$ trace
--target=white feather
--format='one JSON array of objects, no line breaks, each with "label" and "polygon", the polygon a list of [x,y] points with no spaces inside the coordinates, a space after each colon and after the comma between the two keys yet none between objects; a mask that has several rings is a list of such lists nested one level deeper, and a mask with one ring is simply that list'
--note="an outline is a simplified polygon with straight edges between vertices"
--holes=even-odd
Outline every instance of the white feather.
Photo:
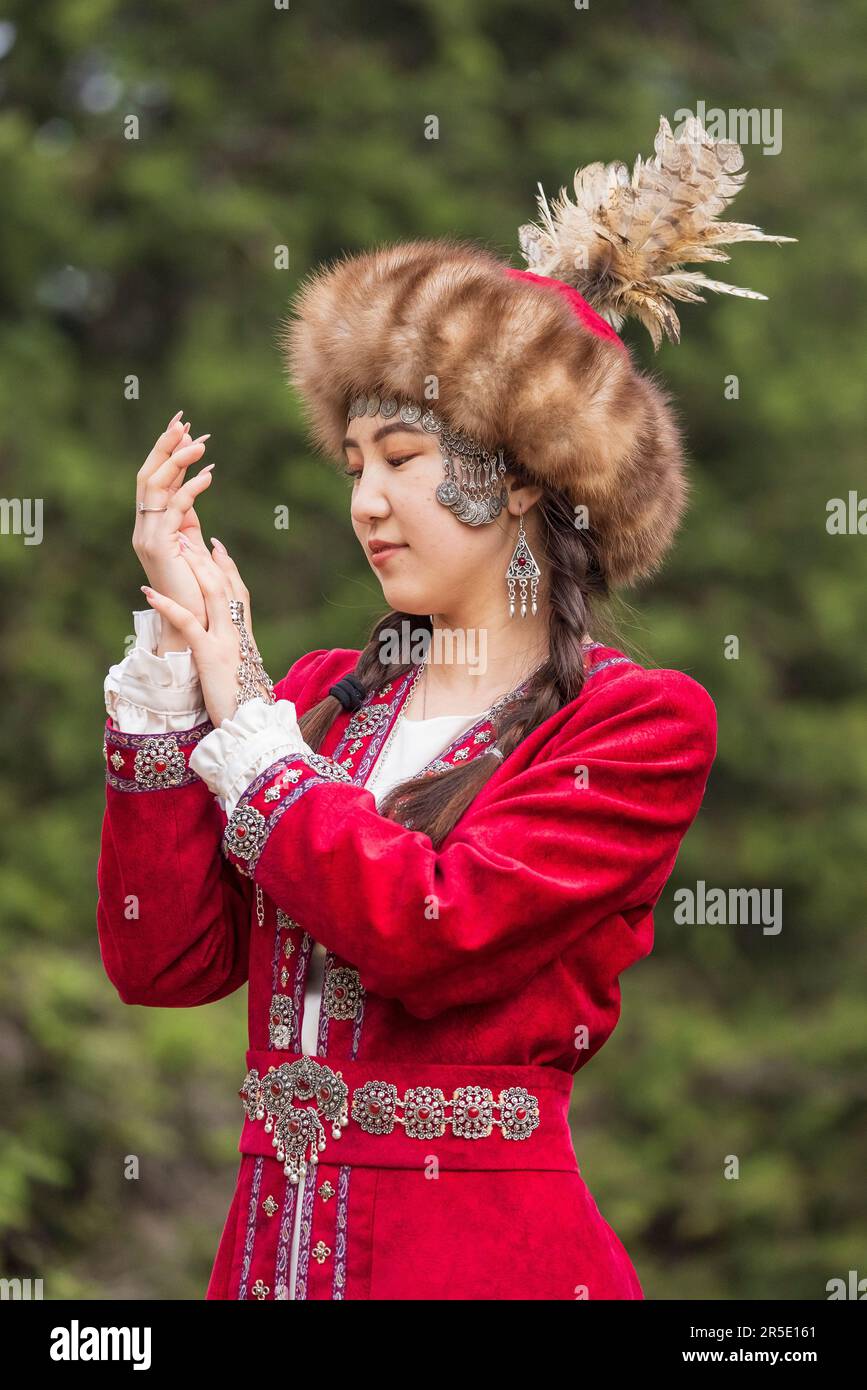
[{"label": "white feather", "polygon": [[676,138],[667,120],[661,116],[651,159],[636,157],[631,174],[623,162],[592,163],[575,171],[573,182],[574,202],[563,187],[550,205],[539,183],[539,223],[522,225],[518,238],[526,262],[538,273],[565,281],[577,289],[616,330],[627,317],[637,317],[647,328],[657,348],[664,334],[678,342],[680,325],[672,300],[705,302],[700,289],[753,299],[766,299],[765,295],[682,269],[687,263],[724,262],[731,259],[722,246],[742,241],[793,242],[795,238],[763,233],[756,225],[717,220],[742,187],[746,177],[742,150],[735,142],[713,141],[696,117],[689,117]]}]

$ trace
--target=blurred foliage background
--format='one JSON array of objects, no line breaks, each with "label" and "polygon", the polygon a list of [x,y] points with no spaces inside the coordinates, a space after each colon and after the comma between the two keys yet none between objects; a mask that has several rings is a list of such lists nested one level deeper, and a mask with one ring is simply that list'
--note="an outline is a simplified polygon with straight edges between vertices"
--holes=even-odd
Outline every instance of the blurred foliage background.
[{"label": "blurred foliage background", "polygon": [[[275,679],[308,649],[363,645],[382,598],[348,524],[346,484],[312,455],[276,349],[277,326],[300,279],[322,259],[386,240],[455,233],[484,240],[519,266],[516,227],[534,217],[537,179],[551,196],[586,161],[650,155],[659,117],[696,106],[780,111],[782,150],[744,149],[750,177],[732,215],[799,239],[793,247],[739,246],[722,277],[767,293],[768,304],[725,299],[683,310],[683,344],[653,354],[639,325],[625,331],[641,361],[672,389],[690,441],[694,494],[688,521],[665,573],[614,612],[623,641],[705,683],[719,707],[719,753],[704,805],[657,911],[655,953],[623,977],[623,1022],[574,1087],[574,1142],[585,1179],[636,1263],[647,1298],[824,1298],[827,1279],[864,1269],[865,867],[867,860],[867,536],[827,534],[826,501],[863,487],[865,212],[864,0],[827,7],[791,0],[724,6],[670,0],[594,3],[584,12],[563,0],[398,0],[331,4],[89,0],[7,1],[0,13],[0,455],[3,497],[44,499],[44,540],[33,546],[5,526],[0,544],[3,591],[3,805],[0,1216],[3,1274],[43,1277],[46,1297],[202,1298],[234,1184],[240,1116],[237,1089],[246,1041],[245,992],[199,1010],[124,1007],[102,971],[95,928],[96,864],[104,799],[102,679],[130,642],[142,575],[131,547],[135,474],[159,431],[181,406],[218,467],[200,514],[236,557],[253,595],[257,638]],[[677,925],[674,891],[701,878],[710,886],[782,888],[784,927]],[[124,1155],[139,1156],[140,1180],[124,1179]],[[290,529],[273,529],[278,504],[289,506]],[[741,1160],[737,1182],[722,1176],[728,1154]],[[439,139],[423,137],[429,115],[440,118]],[[725,377],[735,374],[740,398],[725,399]],[[289,247],[289,268],[274,268],[277,247]]]}]

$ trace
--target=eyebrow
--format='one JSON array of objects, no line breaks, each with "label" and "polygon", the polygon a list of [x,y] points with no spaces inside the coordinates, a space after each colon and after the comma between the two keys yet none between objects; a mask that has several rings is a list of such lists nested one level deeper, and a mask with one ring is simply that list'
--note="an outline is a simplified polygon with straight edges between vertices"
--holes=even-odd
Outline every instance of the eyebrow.
[{"label": "eyebrow", "polygon": [[[403,422],[394,422],[378,428],[372,436],[372,442],[377,442],[389,434],[398,433],[422,434],[426,432],[416,425]],[[345,450],[349,447],[360,448],[360,443],[348,436],[342,442],[341,448]]]}]

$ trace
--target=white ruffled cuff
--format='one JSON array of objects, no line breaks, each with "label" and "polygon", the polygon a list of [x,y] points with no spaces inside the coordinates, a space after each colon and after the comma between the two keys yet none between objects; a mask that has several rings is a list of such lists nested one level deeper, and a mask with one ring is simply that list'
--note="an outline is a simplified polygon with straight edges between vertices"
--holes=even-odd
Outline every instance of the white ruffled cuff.
[{"label": "white ruffled cuff", "polygon": [[116,728],[129,733],[160,733],[193,728],[208,718],[199,678],[191,650],[169,652],[162,656],[155,655],[161,634],[161,618],[157,610],[150,609],[132,612],[137,643],[122,661],[111,666],[104,682],[105,706]]},{"label": "white ruffled cuff", "polygon": [[243,703],[232,718],[227,718],[200,741],[190,756],[189,766],[219,799],[225,814],[230,817],[244,791],[257,776],[280,758],[292,753],[312,751],[302,737],[293,702],[283,698],[269,704],[259,696]]}]

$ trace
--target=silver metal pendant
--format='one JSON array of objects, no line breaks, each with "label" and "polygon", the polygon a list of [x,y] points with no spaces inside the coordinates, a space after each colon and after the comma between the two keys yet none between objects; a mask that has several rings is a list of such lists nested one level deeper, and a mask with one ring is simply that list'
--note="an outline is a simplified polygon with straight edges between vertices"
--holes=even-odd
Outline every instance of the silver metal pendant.
[{"label": "silver metal pendant", "polygon": [[175,786],[185,777],[187,770],[185,758],[174,736],[158,736],[144,740],[135,756],[134,773],[136,782],[149,789],[161,789]]},{"label": "silver metal pendant", "polygon": [[326,1014],[330,1019],[347,1021],[357,1017],[365,992],[360,980],[359,971],[349,967],[332,967],[325,976],[323,991],[323,1001]]}]

